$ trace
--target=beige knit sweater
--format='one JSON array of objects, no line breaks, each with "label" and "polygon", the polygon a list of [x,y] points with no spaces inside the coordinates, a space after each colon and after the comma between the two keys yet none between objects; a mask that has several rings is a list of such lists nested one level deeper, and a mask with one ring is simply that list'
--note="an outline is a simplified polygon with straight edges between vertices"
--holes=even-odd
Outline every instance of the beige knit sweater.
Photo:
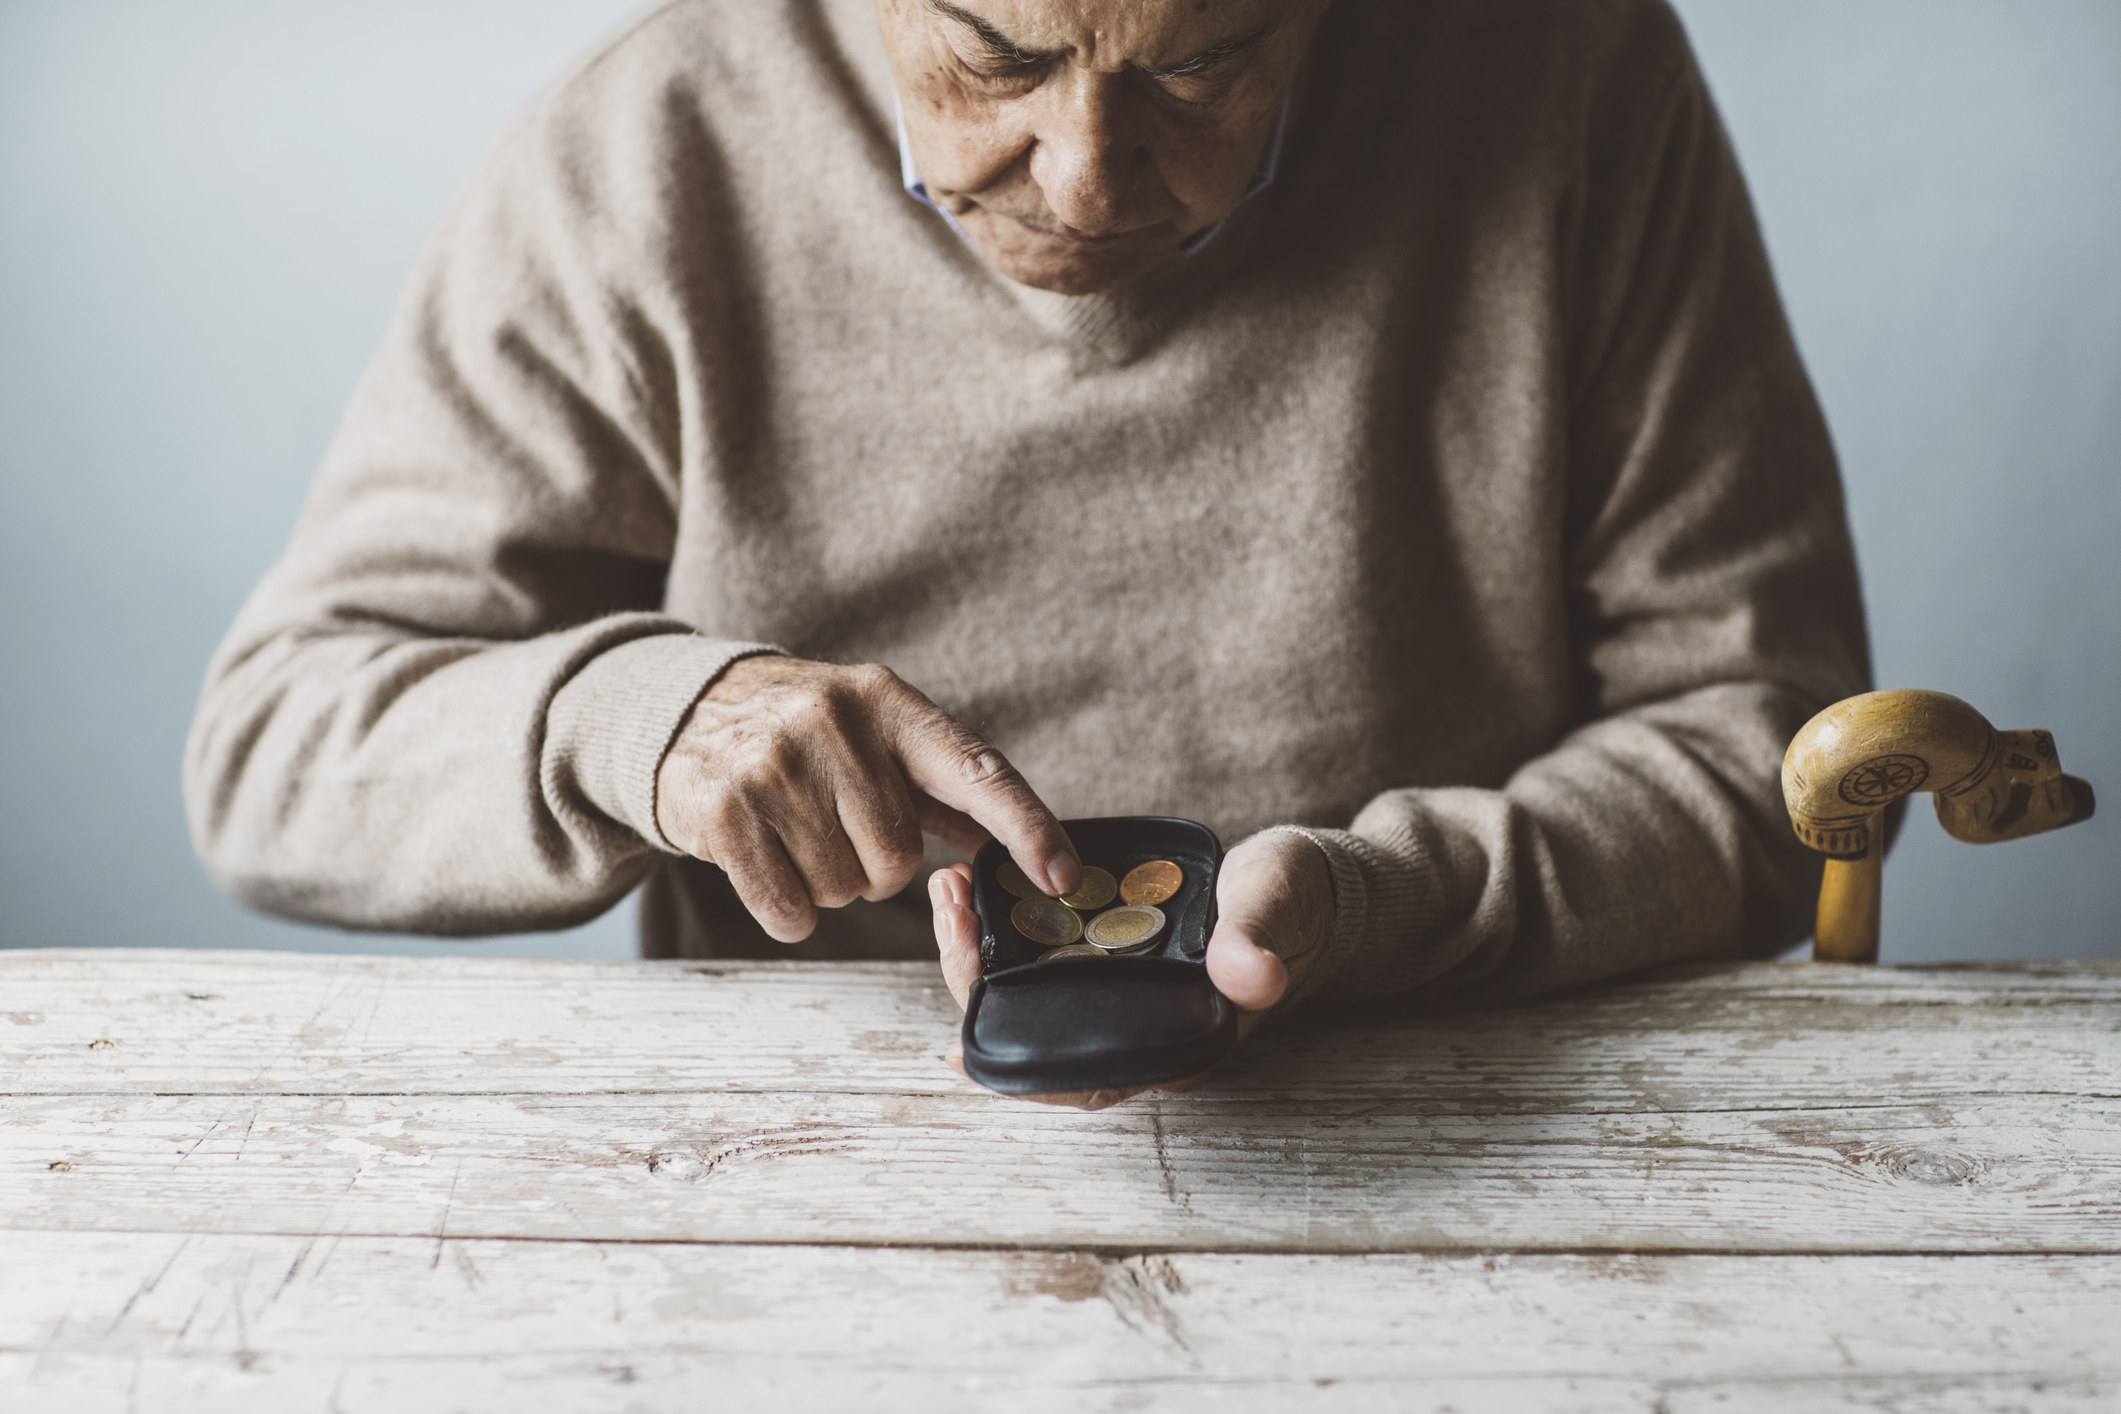
[{"label": "beige knit sweater", "polygon": [[[1821,704],[1867,686],[1859,595],[1830,443],[1787,330],[1738,170],[1676,20],[1658,0],[1339,0],[1319,38],[1273,186],[1202,251],[1119,297],[1064,298],[1009,285],[899,183],[891,90],[869,0],[683,0],[654,12],[555,85],[511,125],[438,232],[331,451],[285,557],[255,593],[210,669],[185,774],[196,845],[222,886],[261,909],[345,926],[464,934],[576,924],[648,880],[648,951],[787,954],[750,927],[712,867],[676,858],[655,827],[655,768],[689,704],[731,659],[763,644],[813,658],[887,663],[1003,748],[1061,816],[1162,812],[1203,819],[1230,841],[1275,824],[1305,825],[1329,855],[1337,898],[1328,995],[1504,996],[1683,956],[1761,954],[1795,941],[1817,876],[1785,823],[1776,772],[1787,737]],[[809,953],[928,951],[920,891],[835,915]]]}]

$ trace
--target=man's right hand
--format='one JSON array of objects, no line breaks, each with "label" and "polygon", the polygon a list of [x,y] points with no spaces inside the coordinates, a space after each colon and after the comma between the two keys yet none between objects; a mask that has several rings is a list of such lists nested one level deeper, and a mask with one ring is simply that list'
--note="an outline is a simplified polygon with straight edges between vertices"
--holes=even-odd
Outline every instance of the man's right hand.
[{"label": "man's right hand", "polygon": [[913,879],[922,860],[924,830],[969,853],[991,836],[1001,840],[1029,879],[1056,895],[1080,883],[1080,861],[1058,821],[1001,753],[882,666],[843,667],[768,654],[741,660],[725,671],[694,705],[657,772],[656,818],[664,836],[676,846],[725,870],[746,908],[770,935],[784,942],[802,941],[816,926],[816,909],[894,896]]}]

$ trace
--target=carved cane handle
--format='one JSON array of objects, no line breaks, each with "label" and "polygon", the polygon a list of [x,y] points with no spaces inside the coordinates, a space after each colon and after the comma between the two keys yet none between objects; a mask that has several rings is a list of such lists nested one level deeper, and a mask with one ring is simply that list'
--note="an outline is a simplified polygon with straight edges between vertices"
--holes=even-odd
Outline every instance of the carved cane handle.
[{"label": "carved cane handle", "polygon": [[1870,692],[1841,702],[1816,715],[1793,739],[1783,763],[1783,790],[1794,830],[1805,844],[1829,857],[1819,907],[1814,956],[1822,960],[1873,962],[1877,956],[1882,845],[1876,819],[1891,802],[1916,792],[1931,792],[1942,827],[1955,838],[1972,843],[1991,843],[2030,836],[2091,818],[2095,801],[2090,784],[2061,772],[2053,736],[2045,730],[1999,731],[1969,705],[1947,694],[1915,690]]}]

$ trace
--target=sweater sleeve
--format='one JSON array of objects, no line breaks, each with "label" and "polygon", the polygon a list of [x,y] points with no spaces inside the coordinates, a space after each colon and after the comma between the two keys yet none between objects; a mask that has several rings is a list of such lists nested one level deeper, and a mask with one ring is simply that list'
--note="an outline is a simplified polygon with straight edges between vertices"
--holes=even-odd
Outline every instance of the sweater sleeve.
[{"label": "sweater sleeve", "polygon": [[1790,736],[1820,707],[1868,687],[1869,665],[1857,575],[1831,443],[1788,328],[1737,163],[1677,24],[1663,6],[1644,6],[1663,82],[1629,82],[1591,105],[1567,229],[1571,270],[1566,568],[1582,715],[1574,728],[1496,788],[1395,789],[1370,801],[1345,830],[1302,829],[1326,854],[1337,893],[1335,929],[1306,993],[1351,1000],[1409,993],[1437,1003],[1518,997],[1686,957],[1768,956],[1803,937],[1820,867],[1792,836],[1779,790],[1779,763]]},{"label": "sweater sleeve", "polygon": [[283,557],[250,598],[211,665],[188,744],[184,784],[195,847],[219,884],[247,904],[293,918],[342,926],[461,935],[573,925],[607,908],[640,879],[664,842],[655,826],[655,769],[692,702],[728,663],[765,645],[706,638],[658,610],[675,535],[679,422],[666,310],[645,273],[653,262],[610,230],[633,200],[623,174],[647,165],[618,159],[554,117],[549,103],[518,120],[439,230],[346,417]]}]

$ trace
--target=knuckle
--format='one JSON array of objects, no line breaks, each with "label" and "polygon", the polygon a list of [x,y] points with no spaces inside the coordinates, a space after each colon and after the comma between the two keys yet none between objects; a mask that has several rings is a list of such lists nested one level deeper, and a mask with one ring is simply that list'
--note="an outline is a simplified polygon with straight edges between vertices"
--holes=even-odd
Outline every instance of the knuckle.
[{"label": "knuckle", "polygon": [[844,907],[863,896],[862,891],[844,882],[836,881],[830,884],[817,887],[813,891],[813,901],[819,908],[834,909]]},{"label": "knuckle", "polygon": [[1015,774],[1014,769],[1000,750],[969,736],[954,747],[954,768],[962,782],[967,786],[980,787],[1013,781]]},{"label": "knuckle", "polygon": [[881,664],[871,663],[857,666],[849,670],[849,680],[858,689],[871,696],[880,696],[893,693],[904,687],[903,682],[893,670]]},{"label": "knuckle", "polygon": [[798,926],[806,917],[810,904],[807,895],[799,896],[778,879],[755,879],[748,880],[747,905],[762,922],[787,926]]},{"label": "knuckle", "polygon": [[751,738],[732,754],[728,769],[731,785],[744,794],[780,794],[788,788],[800,773],[800,749],[783,734],[771,733]]},{"label": "knuckle", "polygon": [[858,691],[843,681],[829,681],[808,687],[791,706],[790,725],[795,730],[811,740],[845,737],[864,712]]},{"label": "knuckle", "polygon": [[796,730],[813,730],[831,717],[834,711],[832,690],[824,684],[810,684],[790,693],[783,710],[786,721]]},{"label": "knuckle", "polygon": [[925,856],[921,841],[917,837],[910,839],[898,839],[886,843],[880,851],[880,864],[885,871],[894,877],[901,886],[910,879],[922,863]]},{"label": "knuckle", "polygon": [[878,900],[895,896],[906,889],[917,875],[922,859],[921,853],[892,851],[880,857],[871,880],[872,887],[865,895]]},{"label": "knuckle", "polygon": [[813,897],[822,908],[839,908],[873,894],[875,886],[869,875],[867,864],[843,838],[844,852],[836,856],[826,870],[809,880]]}]

